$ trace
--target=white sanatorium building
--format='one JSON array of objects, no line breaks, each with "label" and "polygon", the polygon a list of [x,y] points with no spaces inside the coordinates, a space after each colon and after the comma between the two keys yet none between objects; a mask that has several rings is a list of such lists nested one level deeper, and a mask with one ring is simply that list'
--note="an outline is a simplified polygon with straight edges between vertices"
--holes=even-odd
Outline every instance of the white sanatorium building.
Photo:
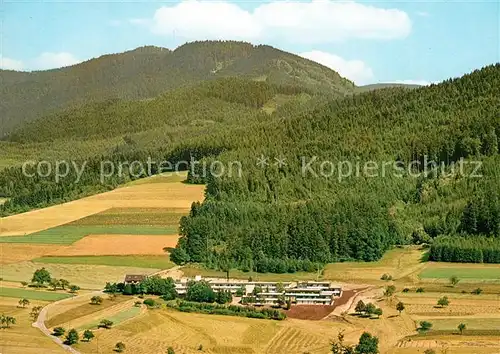
[{"label": "white sanatorium building", "polygon": [[[315,281],[295,282],[263,282],[239,280],[230,280],[211,278],[203,278],[197,275],[194,279],[184,278],[180,280],[176,281],[176,289],[179,295],[185,295],[187,288],[187,283],[192,280],[197,281],[204,280],[208,282],[214,291],[230,291],[233,295],[239,290],[243,294],[242,298],[248,300],[255,305],[267,305],[276,304],[280,298],[290,299],[293,304],[307,304],[330,305],[334,304],[334,298],[342,296],[342,288],[338,285],[333,284],[325,281],[319,282]],[[277,291],[281,286],[285,290]]]}]

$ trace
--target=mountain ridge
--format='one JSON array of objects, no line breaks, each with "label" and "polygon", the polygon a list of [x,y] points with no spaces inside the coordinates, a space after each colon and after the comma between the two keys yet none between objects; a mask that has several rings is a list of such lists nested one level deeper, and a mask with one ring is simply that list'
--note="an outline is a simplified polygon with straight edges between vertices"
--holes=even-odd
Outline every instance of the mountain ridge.
[{"label": "mountain ridge", "polygon": [[166,91],[202,81],[212,80],[216,78],[237,76],[267,82],[271,84],[292,84],[320,91],[334,91],[340,94],[351,93],[355,87],[354,83],[342,77],[336,72],[322,65],[296,55],[265,45],[253,45],[249,43],[233,41],[198,41],[184,44],[172,51],[166,48],[151,46],[145,46],[121,53],[107,54],[66,68],[30,72],[0,71],[0,81],[4,85],[0,90],[0,124],[0,136],[5,135],[24,122],[58,111],[74,104],[117,98],[128,100],[135,99],[152,98]]}]

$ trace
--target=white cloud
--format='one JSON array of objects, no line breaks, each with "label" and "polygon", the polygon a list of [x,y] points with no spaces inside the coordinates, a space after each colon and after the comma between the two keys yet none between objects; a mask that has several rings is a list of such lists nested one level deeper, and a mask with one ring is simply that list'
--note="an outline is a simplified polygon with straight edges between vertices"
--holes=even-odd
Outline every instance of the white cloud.
[{"label": "white cloud", "polygon": [[315,0],[304,2],[275,1],[260,5],[252,11],[245,10],[233,3],[218,1],[185,0],[178,4],[160,7],[151,19],[135,19],[130,22],[137,24],[146,24],[153,33],[160,35],[174,35],[186,39],[243,39],[253,41],[268,41],[272,39],[279,39],[291,42],[316,43],[325,43],[354,38],[377,39],[393,39],[406,37],[411,31],[411,21],[406,13],[397,9],[386,9],[350,1]]},{"label": "white cloud", "polygon": [[39,70],[44,70],[48,69],[59,68],[73,65],[82,62],[70,53],[65,52],[53,53],[49,52],[45,52],[33,60],[33,68]]},{"label": "white cloud", "polygon": [[374,79],[374,74],[371,68],[367,64],[360,60],[347,60],[339,56],[329,53],[315,50],[298,54],[303,57],[314,61],[330,68],[338,72],[341,76],[353,81],[358,85],[363,85],[372,82]]},{"label": "white cloud", "polygon": [[391,83],[403,84],[414,85],[427,86],[432,84],[434,82],[432,82],[425,80],[398,80],[394,81],[391,81]]},{"label": "white cloud", "polygon": [[0,55],[0,69],[9,70],[14,70],[19,71],[23,70],[24,66],[23,62],[18,60],[11,59]]}]

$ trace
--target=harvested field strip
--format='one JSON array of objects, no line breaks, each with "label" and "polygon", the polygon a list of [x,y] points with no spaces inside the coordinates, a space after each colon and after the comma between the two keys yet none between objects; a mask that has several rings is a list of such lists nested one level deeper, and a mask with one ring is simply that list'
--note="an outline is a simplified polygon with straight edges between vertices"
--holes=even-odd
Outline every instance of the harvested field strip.
[{"label": "harvested field strip", "polygon": [[41,290],[31,290],[19,288],[10,288],[0,287],[0,296],[3,297],[22,298],[26,298],[32,300],[55,301],[67,298],[73,295],[66,293],[59,293],[51,291]]},{"label": "harvested field strip", "polygon": [[495,280],[500,281],[500,266],[493,266],[489,267],[485,266],[486,267],[472,267],[468,268],[460,267],[430,267],[425,269],[419,274],[421,278],[448,279],[453,276],[456,276],[462,279],[490,280]]},{"label": "harvested field strip", "polygon": [[51,318],[46,322],[46,326],[50,328],[66,323],[78,318],[89,315],[94,313],[116,305],[122,302],[130,300],[130,298],[125,296],[117,296],[114,300],[104,299],[101,305],[93,305],[89,303],[84,304],[70,309]]},{"label": "harvested field strip", "polygon": [[158,235],[93,235],[85,237],[69,246],[62,246],[47,255],[54,256],[88,256],[129,255],[152,255],[165,256],[164,247],[175,247],[179,239],[179,235],[166,235],[162,236]]},{"label": "harvested field strip", "polygon": [[86,217],[73,222],[67,225],[142,225],[155,226],[176,227],[179,223],[181,216],[189,214],[189,209],[181,208],[112,208],[103,212]]},{"label": "harvested field strip", "polygon": [[38,258],[33,261],[40,263],[65,264],[89,264],[94,265],[117,266],[135,267],[146,268],[165,269],[173,267],[174,264],[170,261],[167,255],[163,256],[71,256],[65,257],[51,256]]},{"label": "harvested field strip", "polygon": [[437,331],[454,331],[458,332],[457,326],[461,323],[465,324],[467,329],[463,332],[467,332],[469,330],[489,330],[496,330],[500,332],[500,318],[460,318],[459,317],[455,318],[429,319],[427,321],[433,324],[432,330]]},{"label": "harvested field strip", "polygon": [[[423,332],[411,337],[412,338],[417,339],[422,337],[425,338],[432,337],[436,337],[450,335],[455,335],[453,336],[459,335],[458,328],[454,330],[430,330],[427,332]],[[475,329],[473,330],[465,330],[461,336],[479,336],[483,337],[488,336],[500,336],[500,330],[496,329]]]},{"label": "harvested field strip", "polygon": [[24,243],[47,244],[59,244],[68,245],[73,243],[88,235],[95,234],[115,234],[146,235],[165,235],[177,233],[178,226],[163,227],[159,226],[131,225],[97,226],[72,226],[65,225],[23,236],[8,236],[0,237],[0,243]]},{"label": "harvested field strip", "polygon": [[107,319],[113,322],[113,327],[119,324],[140,314],[141,310],[141,307],[136,307],[134,306],[122,311],[121,311],[114,315],[104,318],[100,318],[93,322],[87,324],[78,328],[79,332],[88,329],[95,329],[98,327],[99,323],[102,319]]},{"label": "harvested field strip", "polygon": [[51,245],[37,244],[39,245],[19,244],[0,244],[0,264],[7,264],[20,262],[30,260],[34,258],[50,254],[59,248]]}]

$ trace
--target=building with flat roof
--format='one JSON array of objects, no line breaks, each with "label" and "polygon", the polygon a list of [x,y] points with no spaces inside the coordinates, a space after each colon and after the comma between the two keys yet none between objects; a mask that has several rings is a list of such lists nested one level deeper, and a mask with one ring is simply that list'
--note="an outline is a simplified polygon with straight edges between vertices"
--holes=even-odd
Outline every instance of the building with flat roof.
[{"label": "building with flat roof", "polygon": [[257,305],[275,305],[281,300],[290,300],[292,304],[304,304],[333,305],[335,297],[340,297],[342,293],[342,288],[327,281],[275,282],[269,282],[249,281],[233,279],[202,278],[200,275],[194,278],[186,278],[176,281],[175,285],[178,295],[184,295],[187,291],[187,285],[189,281],[197,281],[204,280],[208,282],[214,291],[228,291],[234,294],[239,293],[243,294],[242,299],[245,302]]}]

